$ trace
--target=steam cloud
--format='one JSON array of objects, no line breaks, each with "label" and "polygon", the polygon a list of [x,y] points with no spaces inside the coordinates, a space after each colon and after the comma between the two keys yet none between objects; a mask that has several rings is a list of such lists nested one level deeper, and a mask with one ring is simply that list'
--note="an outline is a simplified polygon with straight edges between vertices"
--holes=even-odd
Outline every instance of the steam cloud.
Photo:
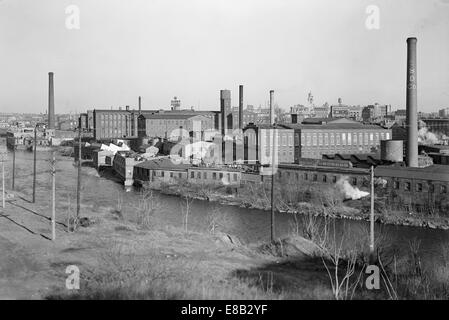
[{"label": "steam cloud", "polygon": [[424,128],[419,129],[418,134],[418,142],[426,145],[431,144],[435,144],[439,142],[439,138],[433,133],[429,131],[428,130],[426,127],[422,127]]},{"label": "steam cloud", "polygon": [[343,177],[337,181],[336,186],[343,194],[346,200],[347,199],[357,200],[361,198],[369,195],[369,193],[368,192],[362,191],[356,187],[352,186],[348,181],[348,177]]}]

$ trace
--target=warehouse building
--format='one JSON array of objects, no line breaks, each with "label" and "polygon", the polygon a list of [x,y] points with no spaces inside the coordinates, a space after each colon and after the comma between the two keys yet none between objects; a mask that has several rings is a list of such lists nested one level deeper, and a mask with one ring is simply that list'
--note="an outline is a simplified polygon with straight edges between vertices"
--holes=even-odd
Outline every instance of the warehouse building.
[{"label": "warehouse building", "polygon": [[321,159],[324,154],[349,154],[372,153],[379,149],[381,140],[390,140],[392,135],[390,130],[377,125],[365,125],[358,122],[343,118],[320,123],[322,124],[310,124],[304,123],[287,125],[294,130],[295,141],[294,162],[297,163],[300,158],[310,158]]}]

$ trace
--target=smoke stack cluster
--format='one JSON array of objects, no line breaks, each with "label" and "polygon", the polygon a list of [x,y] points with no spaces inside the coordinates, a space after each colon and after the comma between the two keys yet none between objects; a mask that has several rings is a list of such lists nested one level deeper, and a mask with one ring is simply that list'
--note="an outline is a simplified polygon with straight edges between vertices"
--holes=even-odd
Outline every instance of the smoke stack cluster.
[{"label": "smoke stack cluster", "polygon": [[54,87],[53,76],[54,76],[53,72],[49,72],[49,87],[48,106],[48,128],[51,129],[55,129],[55,116],[54,97]]},{"label": "smoke stack cluster", "polygon": [[406,93],[406,114],[407,136],[407,157],[406,162],[408,167],[418,167],[418,136],[417,103],[417,57],[416,48],[417,38],[407,38],[407,70]]},{"label": "smoke stack cluster", "polygon": [[270,112],[270,125],[272,125],[274,124],[274,120],[275,118],[273,105],[274,99],[274,90],[270,90],[270,98],[269,102]]},{"label": "smoke stack cluster", "polygon": [[239,114],[238,112],[239,129],[243,129],[243,85],[240,85],[239,88]]}]

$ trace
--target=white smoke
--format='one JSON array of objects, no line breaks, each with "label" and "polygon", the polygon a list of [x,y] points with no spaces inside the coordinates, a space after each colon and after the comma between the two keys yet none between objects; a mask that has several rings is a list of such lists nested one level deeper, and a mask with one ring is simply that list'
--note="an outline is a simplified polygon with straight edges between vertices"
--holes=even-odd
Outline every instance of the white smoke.
[{"label": "white smoke", "polygon": [[348,176],[347,178],[346,176],[341,178],[337,181],[336,186],[343,194],[346,200],[347,199],[357,200],[363,197],[365,197],[369,195],[369,193],[361,190],[351,185],[348,180]]},{"label": "white smoke", "polygon": [[426,145],[433,144],[435,144],[439,142],[439,138],[433,133],[427,130],[429,129],[425,127],[422,127],[418,132],[418,142]]}]

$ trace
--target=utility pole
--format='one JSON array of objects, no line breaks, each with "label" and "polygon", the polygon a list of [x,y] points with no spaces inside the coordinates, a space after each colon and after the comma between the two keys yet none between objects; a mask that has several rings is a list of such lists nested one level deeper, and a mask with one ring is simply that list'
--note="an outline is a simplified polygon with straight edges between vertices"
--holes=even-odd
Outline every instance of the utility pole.
[{"label": "utility pole", "polygon": [[81,126],[79,126],[79,132],[78,136],[79,142],[78,159],[77,178],[77,203],[76,216],[75,221],[76,219],[75,226],[79,218],[80,212],[80,199],[81,179],[81,158],[82,154],[81,150],[82,146],[81,141]]},{"label": "utility pole", "polygon": [[56,187],[55,182],[56,170],[56,166],[55,151],[53,151],[52,154],[51,166],[52,184],[52,216],[51,220],[52,232],[52,240],[54,241],[56,237],[55,222],[56,224],[55,217],[56,213],[55,212],[55,205]]},{"label": "utility pole", "polygon": [[276,128],[275,130],[276,123],[274,115],[273,106],[273,100],[274,92],[272,89],[270,92],[270,124],[272,127],[272,135],[273,139],[272,142],[272,146],[271,177],[271,241],[273,244],[275,237],[275,217],[274,198],[275,194],[274,190],[275,176],[275,154],[276,150],[275,146],[276,140]]},{"label": "utility pole", "polygon": [[370,219],[370,253],[373,258],[374,252],[374,166],[371,166],[371,200]]},{"label": "utility pole", "polygon": [[275,168],[274,170],[275,164],[275,142],[276,138],[275,133],[275,129],[273,129],[272,134],[273,137],[272,142],[272,151],[271,172],[271,241],[273,244],[275,237],[275,218],[274,201],[275,191],[274,193]]},{"label": "utility pole", "polygon": [[12,179],[12,190],[16,189],[15,188],[15,158],[16,142],[14,138],[13,153],[13,162]]},{"label": "utility pole", "polygon": [[2,165],[2,207],[5,208],[5,180],[4,167],[4,163],[6,159],[6,152],[4,157],[3,154],[1,159]]},{"label": "utility pole", "polygon": [[35,203],[36,184],[36,160],[37,138],[37,125],[36,123],[34,130],[34,142],[33,151],[34,155],[33,162],[33,189],[32,202]]}]

